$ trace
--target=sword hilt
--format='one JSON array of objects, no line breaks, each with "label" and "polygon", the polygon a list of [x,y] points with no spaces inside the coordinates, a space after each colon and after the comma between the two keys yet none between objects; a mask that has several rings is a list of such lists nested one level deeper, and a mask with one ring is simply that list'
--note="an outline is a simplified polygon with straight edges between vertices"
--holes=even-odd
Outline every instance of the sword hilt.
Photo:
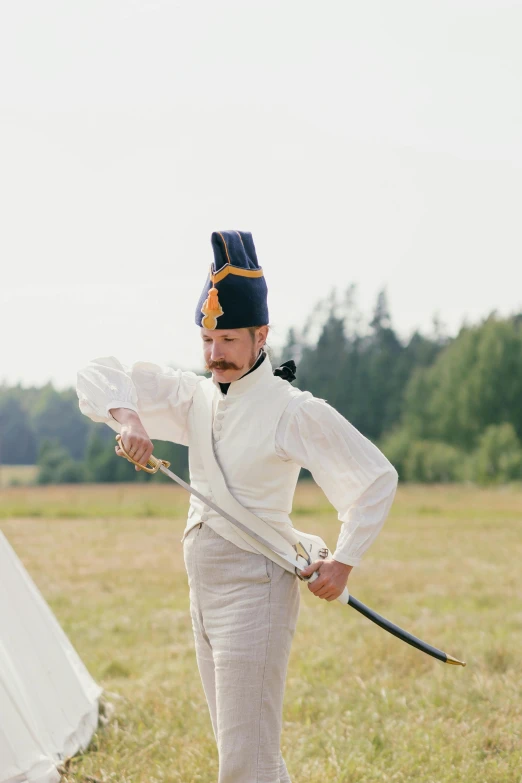
[{"label": "sword hilt", "polygon": [[153,474],[157,473],[162,466],[166,468],[170,468],[170,462],[155,457],[151,454],[147,461],[146,465],[143,465],[135,461],[126,451],[122,443],[122,439],[120,434],[116,434],[116,439],[118,442],[119,449],[123,452],[123,456],[130,462],[137,466],[142,470],[148,473]]}]

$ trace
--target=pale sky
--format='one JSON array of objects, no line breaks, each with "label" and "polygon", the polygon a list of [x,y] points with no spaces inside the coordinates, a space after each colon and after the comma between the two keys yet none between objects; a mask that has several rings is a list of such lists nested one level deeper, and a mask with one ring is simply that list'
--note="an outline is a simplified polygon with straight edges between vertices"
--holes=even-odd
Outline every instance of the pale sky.
[{"label": "pale sky", "polygon": [[212,258],[210,232],[225,229],[251,230],[268,285],[273,346],[282,344],[289,326],[302,327],[317,298],[356,282],[362,308],[370,310],[379,289],[386,285],[395,326],[404,337],[417,326],[428,331],[435,311],[454,333],[465,318],[474,322],[496,308],[502,315],[522,310],[522,0],[314,0],[125,0],[0,0],[0,383],[75,385],[76,370],[93,357],[114,355],[127,364],[140,359],[195,368],[200,362],[200,339],[193,313]]}]

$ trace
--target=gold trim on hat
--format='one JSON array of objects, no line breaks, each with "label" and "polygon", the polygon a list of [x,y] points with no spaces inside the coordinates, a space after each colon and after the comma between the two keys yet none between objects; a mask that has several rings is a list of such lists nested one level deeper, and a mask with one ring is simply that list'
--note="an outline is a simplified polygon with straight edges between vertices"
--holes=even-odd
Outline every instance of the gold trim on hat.
[{"label": "gold trim on hat", "polygon": [[228,261],[229,265],[231,262],[229,255],[228,250],[228,249],[225,238],[221,232],[217,232],[220,236],[222,238],[226,254]]},{"label": "gold trim on hat", "polygon": [[226,264],[220,271],[212,275],[212,282],[215,284],[219,282],[230,274],[251,278],[261,278],[264,274],[262,269],[247,269],[240,267],[235,267],[230,264]]}]

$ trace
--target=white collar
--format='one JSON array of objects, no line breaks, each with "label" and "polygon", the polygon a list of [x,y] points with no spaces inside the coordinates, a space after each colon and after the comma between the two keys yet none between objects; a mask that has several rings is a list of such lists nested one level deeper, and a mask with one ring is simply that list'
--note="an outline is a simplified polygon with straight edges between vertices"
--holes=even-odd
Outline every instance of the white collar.
[{"label": "white collar", "polygon": [[226,398],[237,397],[249,391],[254,386],[260,383],[266,383],[267,380],[274,377],[272,365],[267,354],[265,358],[256,369],[244,375],[236,381],[231,382],[226,395],[222,393],[218,382],[212,376],[212,380],[217,390],[222,398]]}]

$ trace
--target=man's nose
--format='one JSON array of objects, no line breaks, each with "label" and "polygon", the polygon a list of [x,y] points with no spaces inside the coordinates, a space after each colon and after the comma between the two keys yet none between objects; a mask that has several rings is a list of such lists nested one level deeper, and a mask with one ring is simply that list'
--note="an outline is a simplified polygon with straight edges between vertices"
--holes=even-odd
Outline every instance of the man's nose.
[{"label": "man's nose", "polygon": [[224,358],[222,346],[218,345],[220,344],[213,343],[211,351],[211,359],[214,361],[218,361]]}]

